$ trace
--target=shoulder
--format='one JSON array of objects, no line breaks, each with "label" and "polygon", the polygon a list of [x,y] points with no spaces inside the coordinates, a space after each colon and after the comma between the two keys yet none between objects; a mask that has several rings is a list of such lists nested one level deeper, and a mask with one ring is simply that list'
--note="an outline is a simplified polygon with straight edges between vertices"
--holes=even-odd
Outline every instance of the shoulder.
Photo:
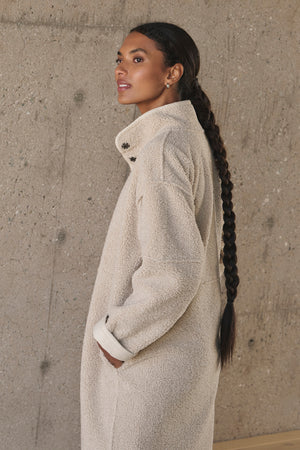
[{"label": "shoulder", "polygon": [[187,127],[166,124],[145,143],[139,155],[139,160],[136,168],[138,171],[138,192],[142,192],[148,183],[158,183],[162,182],[174,185],[188,193],[192,194],[195,181],[199,174],[203,172],[202,166],[203,162],[203,156],[206,152],[205,147],[207,144],[203,129],[199,123],[199,127]]},{"label": "shoulder", "polygon": [[139,160],[138,169],[140,177],[150,182],[170,182],[178,180],[178,176],[185,177],[190,177],[191,170],[194,163],[198,145],[197,140],[197,131],[193,129],[178,127],[171,125],[166,125],[159,130],[143,147],[139,155]]}]

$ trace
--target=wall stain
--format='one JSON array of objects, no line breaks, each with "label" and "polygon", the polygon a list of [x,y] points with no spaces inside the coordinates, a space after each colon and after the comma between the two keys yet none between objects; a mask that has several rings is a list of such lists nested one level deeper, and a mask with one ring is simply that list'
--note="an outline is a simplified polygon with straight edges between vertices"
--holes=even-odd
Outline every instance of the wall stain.
[{"label": "wall stain", "polygon": [[[45,362],[41,364],[40,369],[42,371],[45,373],[49,368],[49,361],[47,357],[48,350],[49,346],[49,332],[54,305],[53,304],[53,300],[55,297],[54,285],[55,283],[55,270],[57,258],[57,247],[55,246],[53,254],[52,267],[52,271],[51,275],[49,297],[48,312],[46,332],[46,344],[44,360]],[[61,204],[62,195],[64,190],[65,169],[66,163],[66,155],[68,147],[69,136],[71,131],[71,112],[69,108],[66,116],[65,123],[65,135],[63,153],[61,173],[61,184],[59,193],[58,204]],[[38,443],[41,413],[42,405],[44,382],[44,377],[42,377],[37,417],[35,431],[35,447],[38,448]],[[56,220],[58,223],[58,218],[56,214]]]},{"label": "wall stain", "polygon": [[272,230],[275,224],[275,220],[273,216],[269,216],[265,222],[264,223],[269,230]]},{"label": "wall stain", "polygon": [[246,146],[249,140],[249,135],[247,130],[246,133],[243,137],[241,142],[241,146],[243,150]]},{"label": "wall stain", "polygon": [[50,361],[46,359],[45,359],[41,362],[40,367],[40,369],[43,376],[46,374],[49,369],[50,365]]},{"label": "wall stain", "polygon": [[62,229],[62,230],[59,231],[57,237],[57,241],[61,243],[65,241],[66,237],[66,231]]},{"label": "wall stain", "polygon": [[255,342],[254,338],[250,338],[252,339],[249,339],[248,344],[249,347],[253,347],[255,343]]},{"label": "wall stain", "polygon": [[269,247],[268,243],[266,243],[262,256],[264,262],[266,262],[267,258],[269,254]]},{"label": "wall stain", "polygon": [[73,99],[76,105],[81,106],[81,105],[85,99],[86,95],[85,97],[85,93],[84,91],[80,89],[81,90],[76,91],[74,95]]}]

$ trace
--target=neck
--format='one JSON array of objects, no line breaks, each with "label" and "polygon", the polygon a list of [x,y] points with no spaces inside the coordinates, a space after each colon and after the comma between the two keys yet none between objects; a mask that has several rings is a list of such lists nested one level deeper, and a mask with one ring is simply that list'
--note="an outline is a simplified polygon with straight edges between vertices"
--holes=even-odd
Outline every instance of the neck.
[{"label": "neck", "polygon": [[140,113],[143,114],[148,111],[152,109],[172,103],[180,101],[180,97],[178,91],[174,89],[172,89],[172,85],[169,89],[164,89],[163,93],[154,101],[152,100],[148,102],[144,102],[136,105],[139,109]]}]

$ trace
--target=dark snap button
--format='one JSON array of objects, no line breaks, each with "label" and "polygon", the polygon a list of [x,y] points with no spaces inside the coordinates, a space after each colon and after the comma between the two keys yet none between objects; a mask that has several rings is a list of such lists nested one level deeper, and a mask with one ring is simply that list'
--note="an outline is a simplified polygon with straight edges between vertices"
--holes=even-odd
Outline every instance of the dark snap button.
[{"label": "dark snap button", "polygon": [[129,158],[131,161],[135,161],[136,159],[136,157],[131,157]]},{"label": "dark snap button", "polygon": [[122,144],[122,148],[124,149],[128,149],[130,146],[131,145],[127,142],[126,142]]}]

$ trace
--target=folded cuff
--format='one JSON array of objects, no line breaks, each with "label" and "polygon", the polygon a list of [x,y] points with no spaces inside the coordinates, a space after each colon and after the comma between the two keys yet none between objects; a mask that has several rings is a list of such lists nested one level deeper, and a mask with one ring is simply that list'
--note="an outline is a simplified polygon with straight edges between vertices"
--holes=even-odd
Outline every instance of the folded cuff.
[{"label": "folded cuff", "polygon": [[120,343],[115,337],[107,328],[105,324],[106,318],[108,316],[104,316],[101,320],[96,323],[93,328],[93,336],[106,351],[112,356],[122,361],[125,361],[134,357],[135,355],[123,347]]}]

